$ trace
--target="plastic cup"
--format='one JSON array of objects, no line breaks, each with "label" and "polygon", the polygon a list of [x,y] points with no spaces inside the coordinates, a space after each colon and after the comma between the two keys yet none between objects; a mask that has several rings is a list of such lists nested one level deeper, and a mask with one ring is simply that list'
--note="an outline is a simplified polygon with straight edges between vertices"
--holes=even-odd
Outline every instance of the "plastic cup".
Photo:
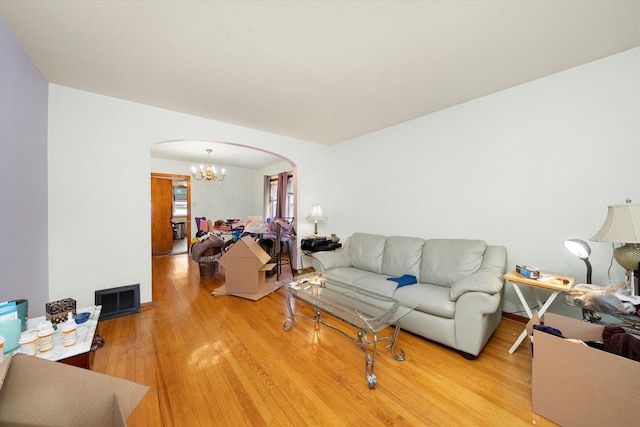
[{"label": "plastic cup", "polygon": [[73,321],[68,321],[63,324],[62,327],[63,339],[63,343],[64,347],[70,347],[76,343],[77,335],[77,324]]},{"label": "plastic cup", "polygon": [[53,336],[54,330],[50,321],[44,321],[37,325],[38,334],[37,336],[38,344],[38,348],[41,353],[44,353],[53,349]]},{"label": "plastic cup", "polygon": [[19,342],[20,348],[20,352],[26,355],[35,356],[36,354],[36,343],[38,338],[38,334],[37,330],[32,329],[24,332],[20,336]]}]

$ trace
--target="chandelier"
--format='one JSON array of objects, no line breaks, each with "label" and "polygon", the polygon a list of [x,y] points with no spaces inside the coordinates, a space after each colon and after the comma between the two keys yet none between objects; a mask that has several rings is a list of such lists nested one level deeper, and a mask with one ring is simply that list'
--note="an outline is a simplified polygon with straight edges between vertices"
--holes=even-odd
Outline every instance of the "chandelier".
[{"label": "chandelier", "polygon": [[215,181],[223,181],[225,177],[225,171],[224,167],[221,171],[221,175],[218,174],[215,168],[211,163],[211,155],[212,149],[206,149],[208,156],[208,162],[206,168],[201,164],[199,170],[194,166],[192,166],[192,175],[196,180]]}]

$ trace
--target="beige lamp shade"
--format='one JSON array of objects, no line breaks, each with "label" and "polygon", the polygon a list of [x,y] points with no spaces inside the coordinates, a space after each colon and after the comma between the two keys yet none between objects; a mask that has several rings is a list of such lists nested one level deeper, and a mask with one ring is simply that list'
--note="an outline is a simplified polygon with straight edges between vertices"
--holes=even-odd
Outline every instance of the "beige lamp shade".
[{"label": "beige lamp shade", "polygon": [[318,220],[325,220],[327,219],[325,215],[324,214],[322,207],[319,205],[312,205],[309,215],[305,218],[308,220],[313,220],[314,222],[314,235],[316,235],[317,237],[318,231]]},{"label": "beige lamp shade", "polygon": [[609,206],[607,216],[604,224],[601,228],[590,240],[595,241],[602,242],[623,243],[623,246],[614,249],[614,256],[617,262],[627,270],[637,270],[640,259],[640,205],[628,203],[624,205],[617,205]]},{"label": "beige lamp shade", "polygon": [[324,216],[323,208],[319,205],[313,205],[311,208],[310,212],[306,219],[311,220],[323,220],[327,219],[325,215]]},{"label": "beige lamp shade", "polygon": [[601,242],[626,243],[640,243],[640,204],[626,204],[624,205],[617,205],[609,206],[607,216],[604,224],[601,228],[590,240]]}]

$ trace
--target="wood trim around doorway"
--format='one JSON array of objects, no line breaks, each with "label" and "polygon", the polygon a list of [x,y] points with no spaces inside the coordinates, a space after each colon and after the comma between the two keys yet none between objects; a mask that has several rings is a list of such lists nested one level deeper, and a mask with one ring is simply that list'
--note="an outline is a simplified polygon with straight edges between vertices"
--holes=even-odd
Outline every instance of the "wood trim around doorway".
[{"label": "wood trim around doorway", "polygon": [[160,173],[156,173],[152,172],[150,176],[151,178],[168,179],[182,179],[186,180],[187,184],[187,213],[186,236],[190,241],[191,231],[191,175],[172,174]]}]

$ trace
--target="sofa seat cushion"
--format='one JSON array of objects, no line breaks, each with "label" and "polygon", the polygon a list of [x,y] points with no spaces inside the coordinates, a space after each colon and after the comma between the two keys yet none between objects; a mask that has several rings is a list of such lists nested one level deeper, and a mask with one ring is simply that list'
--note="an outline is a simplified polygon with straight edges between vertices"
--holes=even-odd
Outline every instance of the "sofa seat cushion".
[{"label": "sofa seat cushion", "polygon": [[387,280],[390,276],[378,275],[372,275],[354,281],[352,285],[359,288],[363,289],[368,290],[375,293],[394,298],[394,294],[398,286],[398,282]]},{"label": "sofa seat cushion", "polygon": [[321,273],[329,278],[346,284],[351,285],[357,281],[369,277],[377,277],[376,274],[371,272],[362,270],[354,267],[339,267]]},{"label": "sofa seat cushion", "polygon": [[451,301],[449,297],[450,291],[448,287],[437,286],[421,283],[405,286],[397,289],[394,294],[394,298],[401,302],[410,305],[416,304],[416,310],[437,316],[445,318],[453,319],[455,315],[455,302]]},{"label": "sofa seat cushion", "polygon": [[455,282],[476,272],[482,264],[483,256],[487,246],[486,242],[479,240],[455,239],[430,239],[425,242],[423,250],[421,268],[419,277],[421,282],[442,286],[450,287]]}]

